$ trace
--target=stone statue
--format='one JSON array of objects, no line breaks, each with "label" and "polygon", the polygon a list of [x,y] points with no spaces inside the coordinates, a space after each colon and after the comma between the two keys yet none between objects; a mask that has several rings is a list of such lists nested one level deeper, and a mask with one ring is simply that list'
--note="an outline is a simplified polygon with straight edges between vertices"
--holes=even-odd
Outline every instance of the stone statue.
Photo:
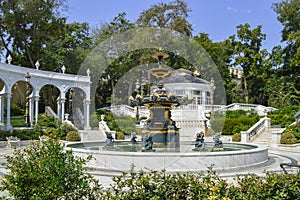
[{"label": "stone statue", "polygon": [[220,139],[220,135],[216,135],[213,139],[215,143],[215,146],[213,147],[218,148],[223,148],[223,144],[221,140]]},{"label": "stone statue", "polygon": [[144,150],[142,151],[153,151],[152,147],[153,145],[152,136],[150,135],[146,135],[144,139]]},{"label": "stone statue", "polygon": [[137,143],[136,139],[137,139],[136,133],[134,132],[132,132],[131,135],[130,141],[133,143]]},{"label": "stone statue", "polygon": [[204,134],[205,133],[201,132],[196,134],[195,147],[193,150],[198,151],[204,149],[205,146],[204,141]]},{"label": "stone statue", "polygon": [[104,148],[113,148],[114,146],[114,139],[111,133],[107,132],[106,133],[106,146],[105,144]]}]

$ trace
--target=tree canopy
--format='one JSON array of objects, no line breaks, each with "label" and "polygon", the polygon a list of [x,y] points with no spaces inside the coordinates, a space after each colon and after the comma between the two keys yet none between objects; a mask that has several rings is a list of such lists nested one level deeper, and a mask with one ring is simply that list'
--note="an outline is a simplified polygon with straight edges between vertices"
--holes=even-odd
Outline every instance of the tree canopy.
[{"label": "tree canopy", "polygon": [[[272,4],[278,20],[282,25],[282,44],[275,46],[271,51],[263,49],[262,45],[267,36],[262,31],[263,26],[251,27],[248,23],[237,25],[236,32],[223,41],[216,42],[211,39],[208,33],[197,33],[194,37],[192,26],[188,19],[189,15],[192,11],[185,0],[176,0],[166,3],[159,3],[141,12],[137,20],[133,21],[128,20],[125,12],[119,14],[110,22],[105,22],[96,27],[91,28],[88,23],[67,23],[67,17],[63,16],[68,6],[66,0],[14,0],[10,1],[0,0],[0,49],[2,56],[6,57],[10,54],[13,58],[13,64],[34,68],[35,62],[39,61],[41,65],[40,69],[59,72],[63,64],[67,69],[67,73],[77,73],[80,66],[92,49],[96,48],[99,43],[110,38],[117,34],[140,27],[152,27],[167,28],[183,34],[193,39],[203,47],[209,54],[221,73],[226,90],[227,103],[238,102],[256,103],[269,106],[298,105],[300,101],[300,84],[300,72],[299,68],[300,62],[300,19],[299,15],[300,9],[300,0],[286,0]],[[101,82],[97,90],[97,99],[103,99],[97,103],[97,107],[108,105],[111,101],[105,101],[112,95],[113,87],[120,77],[134,66],[153,62],[153,58],[149,54],[158,49],[141,49],[130,52],[124,52],[122,56],[114,58],[115,53],[108,43],[107,50],[107,57],[111,62],[108,70],[100,76],[91,74],[93,83]],[[192,69],[191,63],[184,60],[179,52],[175,50],[166,52],[171,56],[166,60],[166,64],[175,69],[182,68]],[[242,78],[238,79],[229,73],[229,67],[241,68],[242,72]],[[103,83],[102,79],[108,80],[108,76],[110,80]],[[278,99],[284,98],[284,102]]]}]

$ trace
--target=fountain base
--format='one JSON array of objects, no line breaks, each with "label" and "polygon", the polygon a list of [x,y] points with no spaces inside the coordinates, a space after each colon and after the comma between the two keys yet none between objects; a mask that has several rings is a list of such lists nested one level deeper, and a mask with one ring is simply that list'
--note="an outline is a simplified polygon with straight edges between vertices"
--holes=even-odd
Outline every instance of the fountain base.
[{"label": "fountain base", "polygon": [[[101,146],[105,144],[105,142],[86,142],[84,143],[69,143],[66,148],[71,149],[75,155],[85,158],[92,154],[95,158],[88,163],[88,167],[96,169],[104,172],[111,171],[120,172],[129,171],[134,164],[136,170],[165,170],[171,172],[193,172],[206,171],[208,167],[212,166],[217,171],[229,170],[249,167],[258,165],[268,161],[268,148],[260,145],[236,143],[223,143],[224,148],[222,152],[219,148],[217,151],[192,151],[194,145],[190,143],[179,144],[181,145],[181,151],[171,151],[173,152],[160,151],[160,149],[154,149],[157,151],[139,152],[104,151]],[[122,142],[115,142],[115,147],[122,144]],[[210,143],[208,148],[213,148],[213,143]],[[97,151],[94,146],[99,146]]]}]

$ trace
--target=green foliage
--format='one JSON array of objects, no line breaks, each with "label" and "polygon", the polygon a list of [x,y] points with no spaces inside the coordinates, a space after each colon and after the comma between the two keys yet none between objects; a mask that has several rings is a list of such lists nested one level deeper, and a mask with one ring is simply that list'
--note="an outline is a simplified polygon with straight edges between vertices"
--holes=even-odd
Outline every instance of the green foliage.
[{"label": "green foliage", "polygon": [[229,38],[229,43],[231,43],[233,51],[231,57],[232,62],[232,66],[239,67],[243,69],[243,75],[242,86],[244,99],[246,103],[249,103],[249,96],[253,98],[253,103],[266,104],[267,100],[267,96],[265,93],[265,88],[267,84],[267,80],[269,79],[269,73],[271,66],[267,63],[267,59],[268,55],[266,50],[261,50],[262,43],[266,39],[266,35],[262,33],[262,26],[260,25],[253,29],[252,30],[250,26],[247,22],[246,24],[237,26],[237,33]]},{"label": "green foliage", "polygon": [[286,129],[284,133],[282,134],[280,142],[282,144],[295,144],[297,141],[297,139],[294,134],[292,129],[291,128],[287,128],[289,129]]},{"label": "green foliage", "polygon": [[116,132],[116,140],[124,140],[125,138],[124,133],[122,132],[118,132],[120,131]]},{"label": "green foliage", "polygon": [[150,8],[142,12],[139,17],[136,23],[140,26],[151,26],[163,28],[169,28],[169,29],[177,31],[188,36],[192,36],[192,24],[189,23],[187,19],[191,10],[188,7],[186,2],[182,0],[175,0],[169,3],[159,3],[158,5],[154,5]]},{"label": "green foliage", "polygon": [[1,184],[1,191],[5,190],[16,199],[95,199],[100,199],[100,186],[97,180],[96,180],[89,175],[84,167],[87,162],[87,160],[80,158],[74,156],[70,150],[65,151],[63,145],[55,140],[47,140],[43,142],[34,142],[28,147],[14,151],[13,155],[6,156],[7,161],[5,165],[9,172],[5,174]]},{"label": "green foliage", "polygon": [[69,133],[71,131],[76,131],[77,133],[77,129],[73,126],[69,124],[65,123],[58,122],[56,126],[58,127],[54,128],[50,128],[46,129],[45,134],[46,135],[50,137],[55,139],[66,140],[67,133]]},{"label": "green foliage", "polygon": [[43,130],[38,126],[34,126],[33,128],[25,129],[15,129],[13,130],[13,134],[22,140],[38,140],[40,136],[44,134]]},{"label": "green foliage", "polygon": [[112,130],[118,132],[122,132],[126,135],[130,135],[132,131],[133,132],[137,132],[135,125],[135,119],[128,116],[114,116],[110,111],[100,110],[96,112],[98,116],[104,115],[104,121],[106,121],[111,131]]},{"label": "green foliage", "polygon": [[239,200],[266,199],[297,199],[300,192],[299,188],[300,174],[294,174],[288,175],[282,174],[268,173],[263,177],[251,174],[236,176],[234,184],[229,183],[224,179],[220,178],[215,171],[214,172],[210,166],[207,173],[200,173],[196,174],[188,173],[183,173],[169,174],[165,171],[151,171],[149,174],[142,171],[137,172],[132,169],[129,173],[123,173],[123,175],[113,178],[114,184],[106,190],[105,195],[101,198],[108,199],[142,199],[146,200],[167,199],[213,199],[228,200],[232,199]]},{"label": "green foliage", "polygon": [[216,133],[212,128],[208,128],[206,131],[205,136],[215,136],[216,134]]},{"label": "green foliage", "polygon": [[91,114],[90,117],[90,126],[93,127],[98,127],[99,125],[99,118],[97,114],[97,112],[95,112]]},{"label": "green foliage", "polygon": [[248,111],[239,110],[235,111],[226,111],[226,116],[224,126],[222,132],[223,135],[231,135],[237,133],[238,133],[241,131],[246,131],[258,121],[259,121],[259,116],[253,111]]},{"label": "green foliage", "polygon": [[233,142],[241,142],[241,133],[239,132],[237,132],[233,134],[232,139]]},{"label": "green foliage", "polygon": [[66,137],[66,141],[70,141],[74,142],[77,141],[81,141],[81,138],[78,132],[79,131],[71,131],[69,132],[68,132]]},{"label": "green foliage", "polygon": [[39,117],[38,124],[42,127],[56,127],[57,125],[56,119],[52,116],[48,116],[44,114],[43,115],[39,115]]},{"label": "green foliage", "polygon": [[42,129],[38,126],[33,126],[32,128],[26,129],[28,128],[20,129],[13,129],[13,132],[0,130],[0,141],[6,141],[6,137],[13,136],[20,138],[22,140],[38,140],[40,135],[41,136],[45,134],[44,133]]},{"label": "green foliage", "polygon": [[300,111],[300,106],[288,106],[286,107],[282,107],[277,110],[273,111],[267,115],[269,116],[267,117],[271,118],[271,125],[279,125],[282,127],[286,127],[293,123],[295,121],[294,114],[296,114],[299,109]]},{"label": "green foliage", "polygon": [[25,110],[24,105],[19,104],[15,103],[11,105],[11,116],[22,115],[26,114],[25,113]]},{"label": "green foliage", "polygon": [[128,135],[132,134],[130,133],[136,131],[135,123],[135,119],[127,116],[125,117],[126,116],[121,116],[115,119],[115,124],[113,124],[117,126],[117,128],[115,127],[112,128],[115,129],[118,131],[120,131],[127,135]]}]

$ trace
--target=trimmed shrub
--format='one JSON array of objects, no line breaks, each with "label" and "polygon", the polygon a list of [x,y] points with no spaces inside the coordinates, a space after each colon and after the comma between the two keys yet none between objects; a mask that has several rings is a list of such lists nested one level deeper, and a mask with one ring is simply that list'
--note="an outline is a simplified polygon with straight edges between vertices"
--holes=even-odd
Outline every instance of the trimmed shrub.
[{"label": "trimmed shrub", "polygon": [[297,139],[293,133],[292,129],[288,129],[282,134],[280,142],[282,144],[295,144],[297,141]]},{"label": "trimmed shrub", "polygon": [[53,128],[48,128],[47,130],[46,128],[45,135],[50,137],[51,138],[58,139],[58,130]]},{"label": "trimmed shrub", "polygon": [[122,132],[116,132],[116,140],[124,140],[125,138],[124,133]]},{"label": "trimmed shrub", "polygon": [[241,133],[239,132],[234,134],[233,133],[232,140],[234,142],[241,142]]},{"label": "trimmed shrub", "polygon": [[76,131],[71,131],[67,133],[66,140],[69,141],[75,142],[76,141],[81,141],[81,138],[78,132]]},{"label": "trimmed shrub", "polygon": [[42,127],[51,127],[55,128],[57,127],[57,123],[55,118],[51,116],[48,116],[44,114],[42,115],[40,115],[39,118],[38,124]]}]

